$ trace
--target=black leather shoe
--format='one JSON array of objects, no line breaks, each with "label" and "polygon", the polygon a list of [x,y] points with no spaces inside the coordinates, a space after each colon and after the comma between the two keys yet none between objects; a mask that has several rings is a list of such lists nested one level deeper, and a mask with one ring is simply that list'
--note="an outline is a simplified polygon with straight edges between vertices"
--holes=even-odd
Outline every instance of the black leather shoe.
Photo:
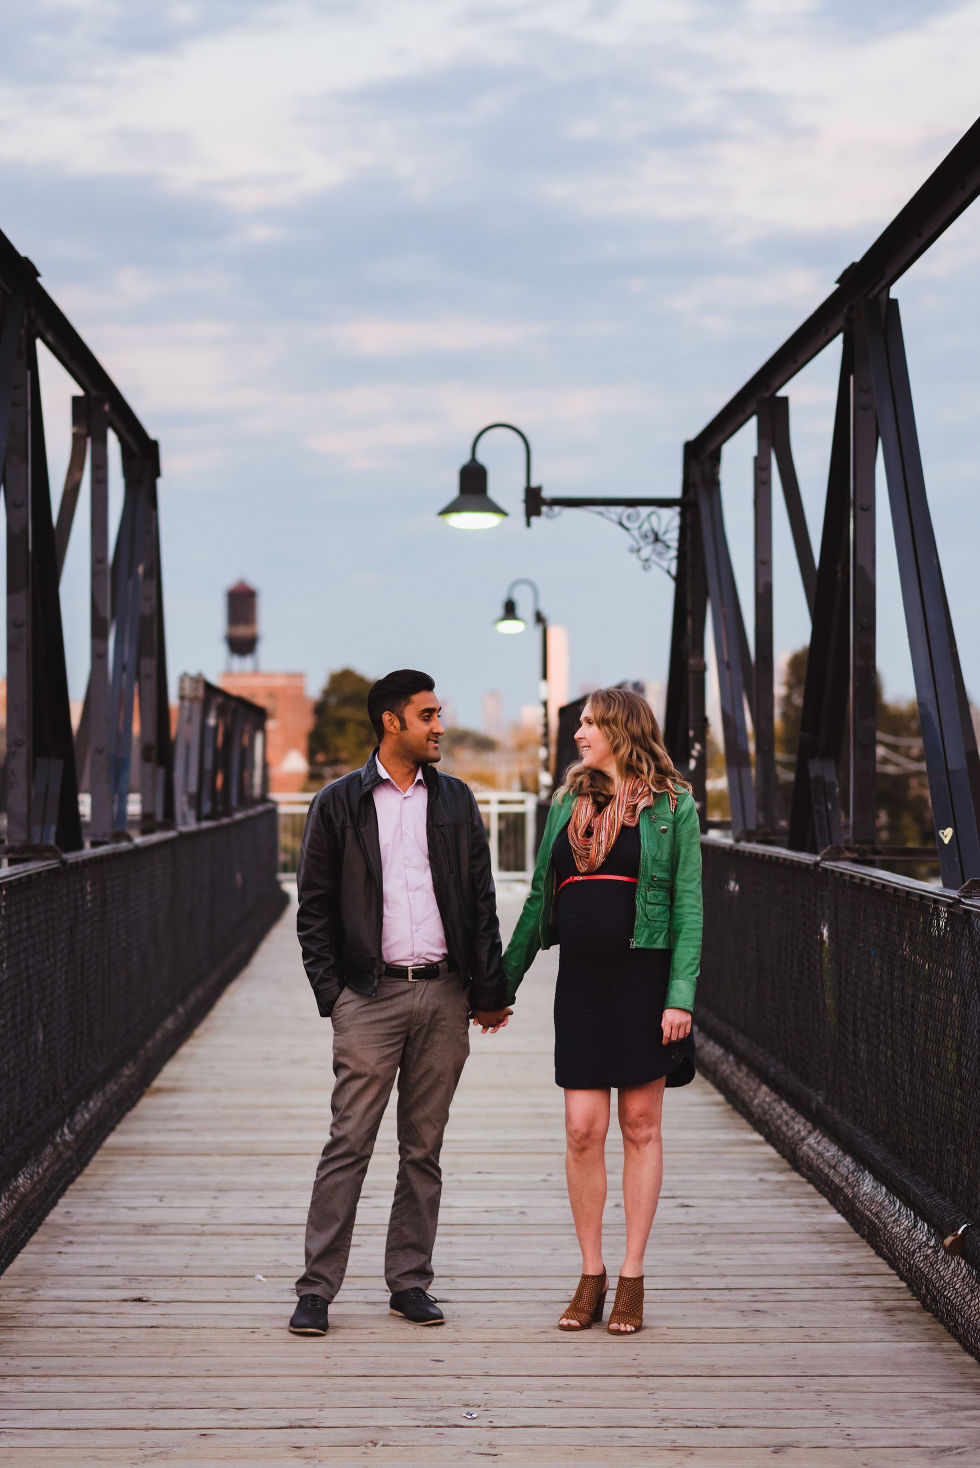
[{"label": "black leather shoe", "polygon": [[308,1293],[300,1296],[295,1310],[289,1322],[289,1330],[293,1333],[304,1335],[325,1335],[329,1329],[328,1318],[328,1302],[317,1294]]},{"label": "black leather shoe", "polygon": [[444,1316],[435,1299],[420,1287],[414,1287],[393,1294],[390,1298],[390,1313],[404,1318],[415,1324],[426,1326],[443,1325]]}]

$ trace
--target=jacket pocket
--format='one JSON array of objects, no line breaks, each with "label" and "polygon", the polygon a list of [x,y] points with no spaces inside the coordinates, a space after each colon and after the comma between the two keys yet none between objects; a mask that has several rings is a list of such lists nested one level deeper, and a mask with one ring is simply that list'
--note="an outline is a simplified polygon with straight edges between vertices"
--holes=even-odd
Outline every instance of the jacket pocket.
[{"label": "jacket pocket", "polygon": [[651,912],[656,912],[663,907],[669,908],[671,900],[671,883],[669,879],[659,875],[654,875],[647,880],[643,897],[644,904]]},{"label": "jacket pocket", "polygon": [[669,945],[671,902],[671,887],[667,880],[660,878],[650,878],[641,897],[642,927],[647,946],[665,947]]}]

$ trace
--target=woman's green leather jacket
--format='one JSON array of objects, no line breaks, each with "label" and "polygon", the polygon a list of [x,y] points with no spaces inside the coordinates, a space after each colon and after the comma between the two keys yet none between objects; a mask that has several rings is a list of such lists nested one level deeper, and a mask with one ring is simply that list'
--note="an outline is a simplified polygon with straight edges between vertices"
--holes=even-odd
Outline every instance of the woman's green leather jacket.
[{"label": "woman's green leather jacket", "polygon": [[[699,971],[702,934],[701,856],[699,819],[693,797],[685,790],[678,791],[676,810],[672,813],[666,791],[639,815],[641,853],[636,896],[636,918],[631,946],[672,950],[670,974],[665,1007],[692,1010]],[[503,958],[510,1002],[539,949],[547,949],[557,941],[556,914],[556,878],[551,856],[556,837],[569,821],[576,797],[567,794],[556,798],[550,809],[537,858],[530,892]]]}]

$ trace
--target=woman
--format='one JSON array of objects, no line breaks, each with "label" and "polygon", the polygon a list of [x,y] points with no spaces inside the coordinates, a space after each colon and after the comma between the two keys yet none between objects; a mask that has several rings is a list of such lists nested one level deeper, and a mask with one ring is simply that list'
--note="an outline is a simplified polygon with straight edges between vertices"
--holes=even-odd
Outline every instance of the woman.
[{"label": "woman", "polygon": [[602,1250],[602,1215],[606,1195],[605,1140],[609,1124],[611,1087],[618,1088],[618,1113],[624,1148],[623,1188],[627,1244],[608,1330],[629,1335],[642,1326],[644,1254],[659,1197],[662,1175],[661,1114],[665,1085],[680,1086],[693,1079],[695,1057],[690,1018],[699,968],[702,924],[700,830],[691,788],[672,765],[651,707],[638,694],[619,688],[594,691],[587,700],[575,739],[581,759],[570,767],[549,812],[529,895],[504,958],[511,999],[538,950],[559,941],[561,949],[555,1000],[555,1080],[565,1091],[566,1175],[583,1270],[575,1295],[558,1324],[563,1330],[583,1330],[602,1319],[608,1285]]}]

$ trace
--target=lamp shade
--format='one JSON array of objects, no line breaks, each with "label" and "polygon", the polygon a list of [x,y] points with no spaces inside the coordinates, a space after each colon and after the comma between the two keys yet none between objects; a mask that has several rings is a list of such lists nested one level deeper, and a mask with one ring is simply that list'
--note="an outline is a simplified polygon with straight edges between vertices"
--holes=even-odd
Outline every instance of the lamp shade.
[{"label": "lamp shade", "polygon": [[439,516],[455,528],[468,529],[490,528],[507,516],[507,512],[490,499],[487,493],[487,470],[477,459],[471,458],[459,471],[459,496],[439,512]]},{"label": "lamp shade", "polygon": [[527,624],[517,614],[515,600],[509,597],[505,600],[502,615],[495,623],[496,629],[500,632],[506,634],[515,634],[524,631]]}]

